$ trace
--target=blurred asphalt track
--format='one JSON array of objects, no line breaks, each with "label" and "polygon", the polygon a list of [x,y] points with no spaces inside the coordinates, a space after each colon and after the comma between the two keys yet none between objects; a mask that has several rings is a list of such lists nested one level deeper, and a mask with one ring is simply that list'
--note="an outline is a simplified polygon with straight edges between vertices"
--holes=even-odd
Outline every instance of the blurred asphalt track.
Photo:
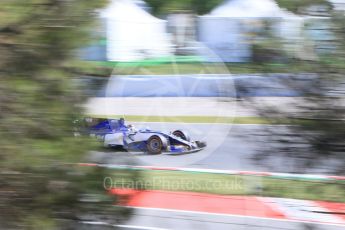
[{"label": "blurred asphalt track", "polygon": [[[158,102],[168,108],[178,104],[178,100],[182,100],[184,104],[176,114],[172,114],[163,107],[159,107],[164,113],[159,115],[189,115],[192,111],[194,115],[219,115],[219,111],[214,109],[220,104],[214,104],[204,101],[198,104],[205,106],[198,111],[186,110],[191,108],[188,103],[196,105],[202,97],[208,101],[207,97],[226,97],[230,98],[239,97],[255,97],[256,103],[277,104],[293,112],[293,108],[286,106],[300,95],[294,86],[289,87],[284,83],[294,78],[299,88],[308,87],[310,82],[316,77],[308,74],[295,77],[282,74],[265,76],[251,75],[232,76],[227,78],[210,76],[198,80],[195,76],[185,76],[181,78],[174,76],[135,76],[117,77],[100,91],[96,95],[103,98],[92,98],[87,106],[88,113],[103,115],[128,114],[150,116],[150,110],[145,114],[141,113],[146,105],[145,99],[170,97],[175,100],[164,99]],[[149,126],[150,128],[162,131],[171,131],[177,129],[182,129],[187,131],[194,140],[207,140],[208,146],[200,152],[183,155],[148,155],[144,153],[136,153],[118,152],[114,150],[96,151],[90,153],[89,160],[93,162],[124,165],[131,164],[170,167],[182,167],[258,171],[295,172],[294,166],[289,164],[287,160],[278,154],[262,165],[253,160],[255,153],[263,147],[274,152],[275,144],[269,143],[265,129],[273,129],[277,132],[286,132],[286,126],[255,125],[207,124],[175,123],[134,123],[137,128]],[[284,220],[267,218],[192,212],[177,210],[166,210],[162,209],[133,207],[135,212],[131,219],[124,223],[117,225],[117,229],[139,229],[154,230],[177,229],[195,229],[204,230],[215,229],[219,230],[226,229],[242,230],[246,229],[255,230],[327,230],[342,230],[345,226],[328,224],[302,222],[291,220]],[[239,106],[234,99],[227,102],[227,111],[231,112],[236,111],[232,116],[256,116],[255,110]],[[330,162],[323,168],[307,169],[306,173],[328,173],[335,162]],[[117,103],[121,104],[123,111],[119,109]],[[157,107],[155,102],[151,107]],[[126,104],[120,101],[131,102]],[[188,102],[185,97],[190,97]]]},{"label": "blurred asphalt track", "polygon": [[151,116],[195,116],[228,117],[259,117],[258,110],[267,107],[279,105],[279,109],[287,113],[291,113],[292,114],[297,111],[296,104],[301,99],[298,97],[252,97],[250,102],[246,101],[240,101],[233,98],[219,97],[94,97],[89,99],[88,103],[85,105],[86,113],[90,115],[103,117],[107,116],[112,117],[121,115],[140,116],[145,116],[149,118]]},{"label": "blurred asphalt track", "polygon": [[[235,125],[213,124],[165,123],[133,123],[138,128],[147,126],[152,129],[164,131],[174,130],[180,128],[187,131],[194,140],[206,140],[208,145],[204,150],[194,153],[182,155],[172,155],[165,153],[158,155],[149,155],[145,153],[137,152],[116,152],[116,150],[110,150],[102,152],[92,152],[89,157],[92,162],[127,165],[131,163],[139,165],[149,165],[153,166],[203,168],[233,170],[266,171],[293,173],[297,171],[293,165],[279,154],[275,155],[264,163],[259,165],[253,158],[256,152],[264,146],[272,146],[265,149],[272,149],[274,152],[274,145],[269,143],[264,129],[274,129],[275,132],[285,131],[287,126],[251,125]],[[338,163],[330,161],[323,167],[317,166],[313,169],[306,169],[305,173],[326,173],[332,170],[332,165]]]},{"label": "blurred asphalt track", "polygon": [[260,96],[268,97],[272,96],[277,97],[288,97],[301,96],[300,91],[295,89],[309,89],[312,81],[316,79],[316,76],[312,74],[301,74],[297,75],[281,74],[272,74],[262,75],[258,74],[242,75],[208,74],[191,74],[189,75],[132,75],[128,76],[126,75],[114,76],[107,82],[100,83],[104,86],[95,94],[100,97],[190,97],[262,97]]},{"label": "blurred asphalt track", "polygon": [[[248,216],[244,215],[232,215],[196,212],[192,212],[176,210],[170,210],[150,208],[139,208],[135,208],[130,220],[114,226],[117,229],[126,230],[124,229],[143,230],[191,230],[195,229],[200,230],[340,230],[344,229],[344,225],[338,224],[328,224],[313,222],[315,223],[295,220],[278,219]],[[93,229],[103,229],[96,224]]]},{"label": "blurred asphalt track", "polygon": [[[343,229],[345,225],[345,218],[341,213],[344,208],[344,204],[329,202],[292,199],[249,196],[218,195],[192,192],[162,191],[156,190],[146,190],[142,191],[117,188],[110,190],[110,193],[115,194],[119,196],[123,195],[125,199],[120,199],[120,205],[125,206],[134,210],[133,216],[128,220],[112,226],[121,229],[144,229],[148,230],[187,229],[209,230],[214,229],[233,229],[237,230],[244,229],[261,230],[272,229],[301,230],[310,230]],[[93,222],[95,228],[100,225],[111,225],[104,222]]]},{"label": "blurred asphalt track", "polygon": [[344,229],[344,226],[338,225],[331,225],[312,223],[306,223],[295,221],[289,221],[274,219],[266,219],[254,217],[221,215],[216,215],[208,213],[197,213],[189,212],[142,209],[138,208],[130,220],[122,225],[119,229],[165,230],[197,229],[200,230],[339,230]]},{"label": "blurred asphalt track", "polygon": [[[281,81],[294,79],[300,87],[306,87],[316,77],[309,74],[294,76],[283,74],[265,76],[251,75],[222,76],[214,75],[206,75],[201,77],[196,75],[178,76],[117,76],[112,79],[106,87],[107,97],[95,97],[90,99],[86,106],[87,114],[103,116],[120,115],[157,116],[215,116],[238,117],[253,117],[258,116],[254,108],[242,105],[239,101],[230,95],[245,85],[245,96],[253,95],[257,97],[251,97],[254,105],[259,106],[265,105],[272,106],[278,106],[293,114],[296,108],[292,105],[299,101],[298,95],[293,93],[292,88],[283,87]],[[287,160],[278,154],[267,161],[265,165],[259,165],[252,160],[257,151],[263,149],[274,151],[275,144],[269,143],[266,130],[268,128],[276,131],[286,132],[286,126],[275,126],[250,124],[246,125],[216,124],[205,124],[183,123],[178,121],[174,123],[139,123],[135,125],[139,128],[148,126],[152,129],[165,132],[181,129],[187,131],[194,140],[204,140],[209,144],[204,150],[196,153],[176,156],[167,154],[157,155],[149,155],[141,153],[135,153],[93,152],[90,157],[97,162],[112,164],[126,164],[126,162],[119,162],[119,154],[123,154],[125,159],[130,155],[134,155],[138,165],[146,165],[172,167],[188,167],[235,170],[265,171],[288,172],[293,173],[297,171]],[[336,162],[329,161],[324,168],[309,169],[304,173],[327,173]]]}]

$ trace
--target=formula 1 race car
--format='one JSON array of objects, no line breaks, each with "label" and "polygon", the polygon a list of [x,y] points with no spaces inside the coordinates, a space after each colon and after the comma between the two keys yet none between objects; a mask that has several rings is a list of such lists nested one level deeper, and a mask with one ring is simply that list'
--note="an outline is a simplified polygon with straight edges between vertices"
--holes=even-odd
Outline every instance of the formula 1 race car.
[{"label": "formula 1 race car", "polygon": [[84,133],[96,137],[103,142],[105,147],[120,147],[126,150],[133,151],[140,151],[147,152],[151,154],[161,154],[162,152],[179,153],[190,153],[199,151],[206,147],[206,143],[199,141],[192,141],[187,133],[182,130],[176,130],[170,133],[166,133],[152,130],[148,128],[136,130],[133,125],[126,125],[124,118],[116,119],[108,119],[98,120],[96,123],[93,118],[84,120],[88,123],[93,123]]}]

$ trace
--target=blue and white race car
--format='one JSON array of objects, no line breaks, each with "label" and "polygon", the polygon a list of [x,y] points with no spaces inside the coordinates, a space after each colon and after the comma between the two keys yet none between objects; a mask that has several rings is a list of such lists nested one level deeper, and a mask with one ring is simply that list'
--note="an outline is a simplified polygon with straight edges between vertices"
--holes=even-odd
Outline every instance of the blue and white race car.
[{"label": "blue and white race car", "polygon": [[[126,125],[124,118],[118,119],[103,119],[92,125],[88,128],[87,133],[88,134],[96,137],[103,142],[105,147],[120,147],[129,151],[141,151],[153,154],[159,154],[163,152],[176,153],[190,153],[199,151],[206,147],[206,143],[199,141],[192,141],[187,133],[181,130],[177,130],[167,133],[152,130],[148,128],[138,130],[132,125]],[[92,119],[88,122],[92,121]]]}]

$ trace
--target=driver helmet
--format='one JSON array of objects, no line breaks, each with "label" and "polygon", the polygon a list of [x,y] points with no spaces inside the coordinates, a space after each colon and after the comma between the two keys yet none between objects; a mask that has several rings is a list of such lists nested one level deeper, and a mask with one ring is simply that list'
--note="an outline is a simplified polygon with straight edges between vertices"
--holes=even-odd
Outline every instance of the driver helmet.
[{"label": "driver helmet", "polygon": [[124,118],[120,118],[119,121],[120,128],[121,126],[125,126],[125,122]]}]

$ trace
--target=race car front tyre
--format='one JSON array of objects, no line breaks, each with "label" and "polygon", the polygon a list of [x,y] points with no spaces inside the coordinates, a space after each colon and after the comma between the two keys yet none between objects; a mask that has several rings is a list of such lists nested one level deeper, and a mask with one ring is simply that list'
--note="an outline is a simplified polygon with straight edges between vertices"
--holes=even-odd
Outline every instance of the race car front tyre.
[{"label": "race car front tyre", "polygon": [[159,136],[155,135],[154,135],[150,137],[147,142],[147,150],[149,154],[161,154],[164,147],[163,144],[163,142]]},{"label": "race car front tyre", "polygon": [[196,141],[196,143],[199,148],[203,148],[207,146],[207,143],[203,141]]},{"label": "race car front tyre", "polygon": [[180,138],[186,141],[190,141],[190,138],[188,134],[186,134],[188,133],[181,130],[175,130],[172,134],[175,136]]}]

